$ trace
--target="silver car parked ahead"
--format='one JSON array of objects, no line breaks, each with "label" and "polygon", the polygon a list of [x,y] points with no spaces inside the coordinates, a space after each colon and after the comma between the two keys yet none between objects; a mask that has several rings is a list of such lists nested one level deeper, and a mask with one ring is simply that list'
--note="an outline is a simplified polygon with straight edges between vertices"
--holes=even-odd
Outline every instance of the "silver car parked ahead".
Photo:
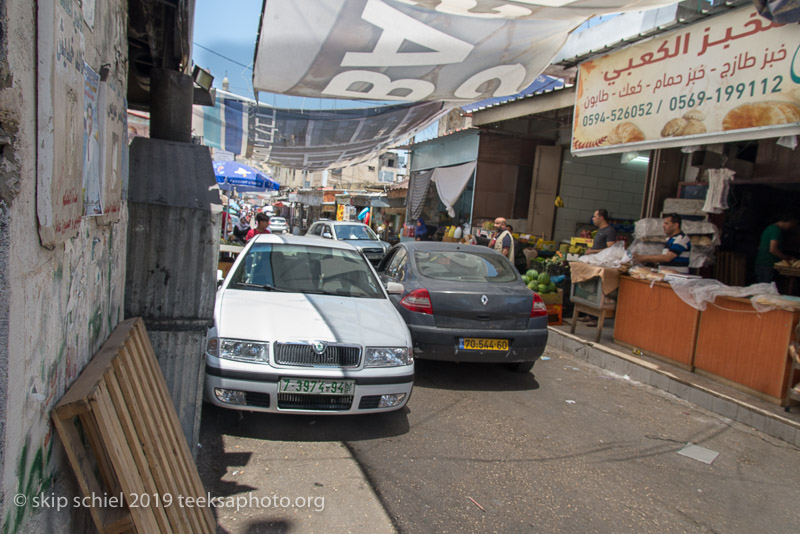
[{"label": "silver car parked ahead", "polygon": [[353,221],[316,221],[307,231],[306,236],[313,236],[340,241],[345,241],[362,251],[369,261],[376,266],[381,262],[390,247],[389,243],[383,241],[365,224]]}]

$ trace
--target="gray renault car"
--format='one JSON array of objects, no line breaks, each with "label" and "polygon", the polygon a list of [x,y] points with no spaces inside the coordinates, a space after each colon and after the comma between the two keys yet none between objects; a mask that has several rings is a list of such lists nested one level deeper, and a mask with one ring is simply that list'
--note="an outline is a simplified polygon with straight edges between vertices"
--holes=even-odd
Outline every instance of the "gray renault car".
[{"label": "gray renault car", "polygon": [[390,247],[389,243],[380,240],[370,227],[360,222],[352,221],[317,221],[310,226],[305,236],[315,236],[340,241],[345,241],[363,252],[366,258],[375,266],[379,265]]},{"label": "gray renault car", "polygon": [[394,282],[404,285],[403,291],[390,297],[409,327],[416,358],[465,362],[491,362],[506,363],[513,371],[528,372],[544,351],[547,341],[547,309],[540,296],[527,288],[517,270],[503,255],[486,247],[443,242],[414,241],[401,243],[392,248],[378,268],[383,283]]}]

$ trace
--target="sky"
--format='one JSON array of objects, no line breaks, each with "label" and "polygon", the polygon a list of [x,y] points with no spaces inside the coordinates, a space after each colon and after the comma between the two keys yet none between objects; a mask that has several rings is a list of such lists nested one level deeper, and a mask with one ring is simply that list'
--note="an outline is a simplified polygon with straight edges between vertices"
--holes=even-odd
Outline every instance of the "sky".
[{"label": "sky", "polygon": [[231,92],[253,98],[252,79],[252,66],[262,4],[262,0],[197,0],[195,4],[195,15],[193,41],[193,59],[196,65],[210,71],[214,78],[213,86],[222,89],[222,79],[228,74]]},{"label": "sky", "polygon": [[[262,0],[196,0],[192,54],[194,64],[210,71],[214,78],[213,87],[221,89],[224,76],[228,76],[230,92],[250,98],[255,98],[252,85],[252,71],[256,42],[262,7]],[[398,104],[398,102],[387,102],[317,99],[260,93],[258,100],[267,105],[289,109],[321,109],[376,106]]]}]

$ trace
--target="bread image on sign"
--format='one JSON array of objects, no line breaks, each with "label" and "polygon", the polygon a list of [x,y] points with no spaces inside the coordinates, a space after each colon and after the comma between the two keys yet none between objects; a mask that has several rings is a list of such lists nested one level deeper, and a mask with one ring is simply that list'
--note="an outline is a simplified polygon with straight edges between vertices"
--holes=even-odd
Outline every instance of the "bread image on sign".
[{"label": "bread image on sign", "polygon": [[701,134],[707,132],[704,122],[705,118],[704,114],[698,110],[691,110],[683,115],[681,118],[674,118],[667,122],[661,131],[661,137],[676,137]]},{"label": "bread image on sign", "polygon": [[610,145],[624,144],[637,142],[645,140],[645,135],[636,125],[630,122],[623,122],[614,127],[606,137],[605,144]]},{"label": "bread image on sign", "polygon": [[744,104],[730,110],[723,119],[722,124],[723,130],[731,130],[800,122],[800,108],[793,103],[785,102],[763,102],[765,103]]}]

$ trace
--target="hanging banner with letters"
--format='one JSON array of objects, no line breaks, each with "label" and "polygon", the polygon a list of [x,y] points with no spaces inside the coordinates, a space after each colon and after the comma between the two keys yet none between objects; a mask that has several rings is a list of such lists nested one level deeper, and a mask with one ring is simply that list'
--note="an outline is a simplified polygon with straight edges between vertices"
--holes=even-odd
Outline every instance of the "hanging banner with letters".
[{"label": "hanging banner with letters", "polygon": [[339,98],[406,101],[435,100],[454,101],[461,104],[488,98],[513,95],[530,85],[547,66],[566,40],[570,32],[593,15],[645,10],[672,4],[672,0],[270,0],[264,3],[254,65],[253,86],[258,91],[321,98]]},{"label": "hanging banner with letters", "polygon": [[572,153],[578,156],[726,142],[800,134],[800,31],[796,24],[781,26],[762,17],[750,6],[673,32],[581,64],[579,72],[573,121]]}]

